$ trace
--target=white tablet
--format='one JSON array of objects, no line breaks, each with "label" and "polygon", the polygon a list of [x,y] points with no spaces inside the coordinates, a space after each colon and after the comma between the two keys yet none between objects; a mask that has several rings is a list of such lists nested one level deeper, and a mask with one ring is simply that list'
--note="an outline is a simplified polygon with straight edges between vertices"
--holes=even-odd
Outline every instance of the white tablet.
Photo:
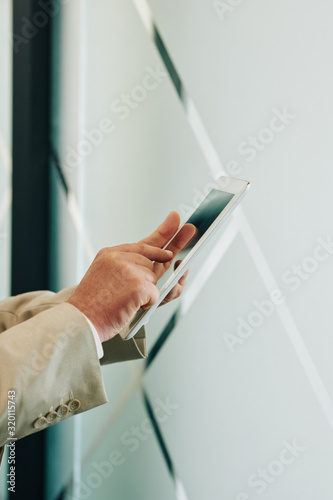
[{"label": "white tablet", "polygon": [[[124,330],[125,337],[122,335],[123,340],[129,340],[137,333],[142,326],[146,324],[153,313],[173,287],[189,267],[195,256],[198,254],[215,231],[219,229],[222,224],[237,205],[249,186],[249,182],[247,181],[226,177],[219,177],[215,182],[216,186],[207,195],[200,205],[196,208],[188,219],[178,230],[164,248],[168,246],[184,224],[191,223],[197,228],[197,232],[185,249],[181,253],[182,262],[163,285],[159,284],[162,280],[157,281],[157,286],[160,290],[160,296],[158,301],[147,310],[138,312],[129,326],[129,329]],[[179,260],[178,255],[174,258]]]}]

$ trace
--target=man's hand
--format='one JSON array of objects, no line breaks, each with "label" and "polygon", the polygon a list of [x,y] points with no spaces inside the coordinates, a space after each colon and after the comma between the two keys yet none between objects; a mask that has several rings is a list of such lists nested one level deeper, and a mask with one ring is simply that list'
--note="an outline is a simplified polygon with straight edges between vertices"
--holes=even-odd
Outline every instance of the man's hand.
[{"label": "man's hand", "polygon": [[[121,331],[132,319],[139,310],[148,308],[157,302],[160,293],[156,285],[159,278],[169,269],[173,258],[189,241],[194,236],[196,228],[186,223],[166,250],[162,249],[179,228],[180,218],[178,212],[171,212],[162,224],[148,237],[136,243],[104,248],[99,251],[87,272],[73,294],[67,301],[76,307],[90,319],[96,328],[102,342],[109,340]],[[169,302],[180,295],[186,282],[185,274],[165,299],[163,303]]]},{"label": "man's hand", "polygon": [[[161,248],[165,246],[178,229],[180,224],[180,215],[176,212],[171,212],[163,223],[148,237],[141,241]],[[172,251],[175,257],[181,250],[185,248],[188,242],[192,239],[196,232],[196,228],[190,224],[186,224],[182,228],[172,242],[167,247],[167,249]],[[188,269],[161,303],[161,305],[165,304],[179,297],[183,291],[189,271]],[[158,281],[170,267],[172,262],[168,261],[162,264],[156,262],[154,266],[154,271]],[[175,270],[181,262],[179,259],[174,265]],[[146,309],[149,307],[142,307],[142,309]]]}]

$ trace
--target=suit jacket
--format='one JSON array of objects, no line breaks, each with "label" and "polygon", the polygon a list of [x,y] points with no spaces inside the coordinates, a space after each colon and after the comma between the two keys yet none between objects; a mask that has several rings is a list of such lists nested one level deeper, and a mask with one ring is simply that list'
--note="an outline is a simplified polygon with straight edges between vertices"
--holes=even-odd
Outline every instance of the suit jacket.
[{"label": "suit jacket", "polygon": [[[0,464],[4,451],[4,447],[10,437],[19,439],[45,428],[73,415],[86,411],[107,402],[100,364],[105,364],[147,357],[145,332],[142,328],[132,340],[125,341],[118,335],[109,341],[103,343],[104,357],[99,361],[94,338],[87,320],[77,308],[65,301],[71,296],[76,287],[70,287],[55,293],[48,291],[29,292],[0,301]],[[15,436],[9,436],[9,431],[13,431],[12,422],[15,417]]]}]

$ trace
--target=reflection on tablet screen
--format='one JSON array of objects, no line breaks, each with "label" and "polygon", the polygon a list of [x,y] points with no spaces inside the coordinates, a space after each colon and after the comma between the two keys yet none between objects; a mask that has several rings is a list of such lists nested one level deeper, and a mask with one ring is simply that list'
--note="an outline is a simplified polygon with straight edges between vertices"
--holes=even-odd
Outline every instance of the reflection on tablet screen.
[{"label": "reflection on tablet screen", "polygon": [[[192,224],[197,228],[197,232],[184,249],[178,254],[174,260],[184,260],[195,245],[205,233],[228,204],[235,194],[213,189],[206,197],[186,222]],[[157,287],[161,290],[174,271],[173,266],[171,266],[169,270],[165,273],[163,277],[158,280]]]},{"label": "reflection on tablet screen", "polygon": [[186,249],[190,250],[199,240],[220,214],[234,196],[234,194],[218,190],[213,189],[207,196],[191,216],[187,222],[193,224],[197,228],[197,232],[190,242]]}]

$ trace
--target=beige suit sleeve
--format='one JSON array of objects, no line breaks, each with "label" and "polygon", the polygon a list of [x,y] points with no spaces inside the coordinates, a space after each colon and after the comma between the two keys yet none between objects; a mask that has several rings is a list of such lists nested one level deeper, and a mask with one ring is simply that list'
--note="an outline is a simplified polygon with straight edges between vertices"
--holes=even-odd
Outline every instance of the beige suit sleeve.
[{"label": "beige suit sleeve", "polygon": [[94,339],[87,321],[75,307],[67,303],[62,303],[48,309],[2,332],[0,338],[0,446],[4,445],[10,437],[8,430],[8,391],[15,391],[10,393],[15,403],[15,437],[19,439],[33,433],[76,413],[80,413],[107,402],[107,397],[105,391]]},{"label": "beige suit sleeve", "polygon": [[[0,302],[0,333],[34,316],[39,313],[64,302],[74,293],[76,286],[72,286],[64,289],[57,293],[49,291],[43,291],[31,292],[11,297]],[[147,357],[147,352],[145,328],[143,326],[134,337],[128,341],[123,341],[120,335],[115,337],[109,341],[103,343],[104,356],[101,360],[102,365],[123,361],[145,358]]]},{"label": "beige suit sleeve", "polygon": [[[18,439],[44,428],[72,415],[80,413],[107,402],[96,346],[89,324],[83,314],[71,304],[65,302],[77,287],[70,287],[56,294],[48,291],[32,292],[12,297],[0,302],[0,447],[7,443],[8,436],[8,390],[15,390],[16,424],[15,437]],[[133,342],[124,342],[119,336],[103,344],[105,355],[101,362],[106,363],[146,357],[145,331],[140,331]]]}]

